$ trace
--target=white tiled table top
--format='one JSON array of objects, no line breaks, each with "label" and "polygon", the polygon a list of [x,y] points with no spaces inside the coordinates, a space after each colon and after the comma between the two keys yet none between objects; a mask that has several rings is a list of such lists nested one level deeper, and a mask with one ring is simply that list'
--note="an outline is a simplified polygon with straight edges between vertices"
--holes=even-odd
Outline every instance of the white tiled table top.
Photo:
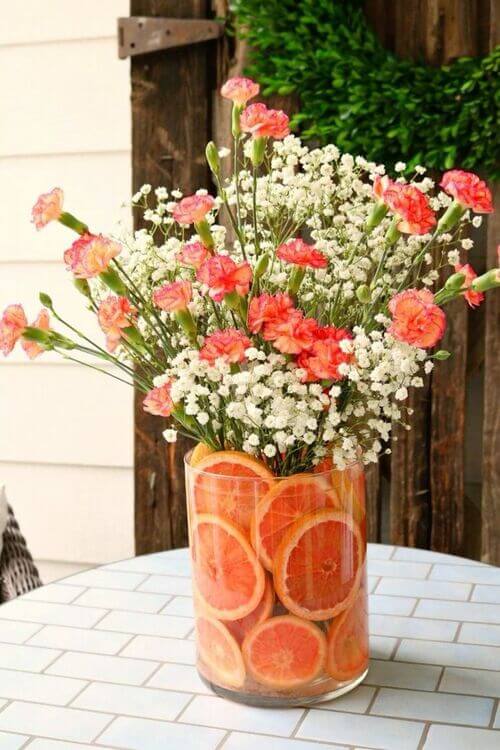
[{"label": "white tiled table top", "polygon": [[475,562],[424,551],[380,545],[369,546],[371,665],[365,683],[346,696],[310,709],[260,709],[228,702],[211,694],[196,674],[188,555],[185,549],[131,559],[74,575],[0,607],[0,750],[83,750],[87,748],[145,750],[328,750],[371,748],[385,750],[500,750],[500,570]]}]

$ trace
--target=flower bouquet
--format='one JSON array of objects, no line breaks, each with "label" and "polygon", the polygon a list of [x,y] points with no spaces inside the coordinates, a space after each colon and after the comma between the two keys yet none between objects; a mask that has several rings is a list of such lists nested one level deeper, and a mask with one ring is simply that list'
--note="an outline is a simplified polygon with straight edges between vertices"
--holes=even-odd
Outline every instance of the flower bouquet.
[{"label": "flower bouquet", "polygon": [[[461,296],[472,307],[481,303],[486,290],[500,285],[499,268],[478,276],[463,257],[473,244],[464,234],[492,209],[490,191],[477,176],[456,169],[445,173],[438,189],[420,166],[411,180],[387,177],[383,166],[340,152],[334,145],[310,149],[289,133],[287,114],[249,101],[259,93],[259,86],[248,78],[229,79],[220,92],[232,101],[232,175],[224,179],[221,163],[231,152],[210,142],[205,152],[214,181],[214,195],[203,189],[190,196],[145,184],[131,199],[149,228],[115,238],[96,234],[63,207],[63,192],[57,188],[39,198],[32,211],[37,230],[56,220],[78,234],[63,259],[88,310],[96,316],[106,341],[94,342],[64,319],[47,293],[39,295],[44,308],[31,326],[20,304],[9,305],[0,320],[0,347],[7,355],[19,339],[30,359],[49,349],[92,368],[111,362],[105,373],[131,384],[144,393],[144,410],[168,421],[163,437],[172,443],[180,431],[198,443],[185,461],[199,672],[218,693],[265,706],[304,703],[339,695],[359,683],[367,673],[368,655],[364,465],[377,460],[395,422],[406,423],[408,388],[423,386],[423,378],[448,352],[435,349],[446,328],[445,304]],[[437,284],[443,266],[452,266],[445,284]]]}]

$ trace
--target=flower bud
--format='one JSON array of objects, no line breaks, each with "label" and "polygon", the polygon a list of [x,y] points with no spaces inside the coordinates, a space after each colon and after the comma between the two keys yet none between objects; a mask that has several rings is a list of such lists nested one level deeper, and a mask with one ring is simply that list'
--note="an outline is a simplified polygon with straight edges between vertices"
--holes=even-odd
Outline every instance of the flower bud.
[{"label": "flower bud", "polygon": [[241,133],[240,120],[240,116],[243,108],[242,105],[235,104],[234,102],[232,110],[232,134],[234,138],[237,138]]},{"label": "flower bud", "polygon": [[458,272],[453,274],[449,277],[444,285],[446,289],[451,290],[459,290],[462,288],[465,281],[465,274]]},{"label": "flower bud", "polygon": [[205,151],[207,162],[210,168],[214,175],[219,175],[220,171],[220,162],[217,148],[214,142],[210,141],[207,145]]},{"label": "flower bud", "polygon": [[386,215],[388,211],[388,206],[382,201],[377,201],[374,205],[365,225],[365,231],[369,233],[377,226],[378,226]]},{"label": "flower bud", "polygon": [[39,292],[39,300],[42,305],[52,311],[53,309],[53,303],[51,297],[47,294],[43,292]]},{"label": "flower bud", "polygon": [[252,144],[252,150],[251,161],[254,166],[259,166],[263,162],[265,153],[266,139],[262,137],[258,137],[253,139]]},{"label": "flower bud", "polygon": [[89,284],[87,280],[88,279],[74,278],[73,283],[76,289],[84,296],[91,300],[92,300],[92,297]]},{"label": "flower bud", "polygon": [[371,300],[371,294],[369,288],[365,283],[356,289],[356,296],[359,302],[363,304],[369,303]]},{"label": "flower bud", "polygon": [[439,233],[447,232],[456,225],[465,211],[464,207],[455,201],[453,201],[438,222],[437,231]]},{"label": "flower bud", "polygon": [[121,296],[127,296],[127,289],[116,271],[108,267],[107,271],[100,272],[99,277],[112,291]]},{"label": "flower bud", "polygon": [[447,360],[451,355],[451,353],[445,350],[438,350],[431,358],[436,360],[443,361]]},{"label": "flower bud", "polygon": [[268,253],[261,256],[256,264],[254,271],[254,278],[257,279],[263,276],[267,269],[269,265],[270,257]]},{"label": "flower bud", "polygon": [[496,287],[500,287],[500,269],[495,268],[474,279],[471,284],[471,290],[479,292],[483,292]]}]

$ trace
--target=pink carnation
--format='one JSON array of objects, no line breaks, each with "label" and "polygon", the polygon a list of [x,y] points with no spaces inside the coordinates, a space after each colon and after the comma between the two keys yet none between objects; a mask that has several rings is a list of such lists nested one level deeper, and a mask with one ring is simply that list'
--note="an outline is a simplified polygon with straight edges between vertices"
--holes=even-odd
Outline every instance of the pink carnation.
[{"label": "pink carnation", "polygon": [[400,218],[397,228],[400,232],[408,234],[426,234],[436,223],[436,218],[430,206],[428,199],[419,189],[412,185],[399,183],[394,182],[382,192],[382,200],[388,206],[390,210]]},{"label": "pink carnation", "polygon": [[485,297],[484,293],[475,291],[471,287],[473,280],[477,278],[477,274],[469,263],[464,265],[456,264],[454,267],[455,271],[465,275],[464,286],[467,288],[463,295],[470,307],[473,308],[479,306]]},{"label": "pink carnation", "polygon": [[200,241],[194,241],[184,245],[178,253],[177,252],[176,259],[183,264],[198,269],[207,258],[209,253],[206,247]]},{"label": "pink carnation", "polygon": [[27,325],[27,319],[22,305],[18,304],[11,304],[5,309],[0,320],[0,349],[6,357],[12,351],[15,345],[22,335]]},{"label": "pink carnation", "polygon": [[170,381],[159,387],[156,387],[147,393],[143,403],[144,411],[157,416],[169,417],[174,409],[175,405],[171,397],[171,388],[172,384]]},{"label": "pink carnation", "polygon": [[477,213],[491,213],[493,209],[491,193],[485,182],[473,173],[460,170],[450,170],[443,175],[440,186],[460,204],[465,208],[471,209]]},{"label": "pink carnation", "polygon": [[200,351],[200,358],[211,363],[220,358],[229,363],[242,363],[245,359],[245,350],[251,347],[251,341],[244,333],[234,328],[230,328],[223,330],[219,330],[206,337],[204,344]]},{"label": "pink carnation", "polygon": [[251,134],[253,138],[270,137],[280,140],[286,137],[290,133],[288,116],[283,111],[279,110],[268,109],[264,103],[256,103],[247,107],[241,115],[240,122],[241,130]]},{"label": "pink carnation", "polygon": [[173,218],[180,224],[188,225],[202,221],[210,210],[214,207],[215,203],[214,198],[209,195],[194,195],[183,198],[175,206],[173,212]]},{"label": "pink carnation", "polygon": [[229,256],[221,255],[216,255],[206,260],[200,267],[197,272],[197,280],[207,285],[209,289],[209,296],[215,301],[219,302],[223,299],[225,295],[235,292],[242,297],[248,293],[252,277],[252,271],[250,265],[246,262],[237,265]]},{"label": "pink carnation", "polygon": [[234,104],[241,106],[246,105],[247,101],[259,94],[260,88],[259,84],[248,78],[242,77],[232,77],[225,82],[221,89],[221,95],[226,98],[232,100]]},{"label": "pink carnation", "polygon": [[393,318],[392,322],[388,330],[396,339],[421,348],[431,348],[443,337],[446,327],[446,318],[443,310],[434,303],[434,295],[428,290],[409,289],[395,295],[390,301],[388,306]]},{"label": "pink carnation", "polygon": [[263,294],[252,298],[248,311],[248,324],[249,330],[253,333],[259,333],[268,323],[272,323],[287,318],[290,312],[293,308],[293,302],[289,295],[285,293],[279,293],[275,295]]},{"label": "pink carnation", "polygon": [[76,240],[69,249],[64,252],[64,259],[68,270],[73,272],[75,277],[87,279],[92,278],[107,270],[110,261],[120,253],[121,249],[121,245],[113,240],[100,234],[96,235],[86,233]]},{"label": "pink carnation", "polygon": [[[35,341],[22,338],[21,345],[30,360],[39,356],[45,349]],[[49,312],[43,307],[32,325],[33,328],[37,328],[44,331],[48,331],[50,328]]]},{"label": "pink carnation", "polygon": [[374,180],[373,185],[373,193],[377,199],[383,201],[384,191],[390,187],[395,184],[387,175],[382,177],[379,175],[377,175]]},{"label": "pink carnation", "polygon": [[55,188],[51,191],[40,195],[32,209],[32,221],[35,225],[36,229],[40,230],[53,220],[58,220],[62,212],[64,196],[63,191],[59,188]]},{"label": "pink carnation", "polygon": [[123,329],[133,325],[136,314],[136,310],[130,303],[128,299],[122,296],[110,295],[100,303],[98,311],[98,321],[102,330],[106,335],[106,343],[108,351],[113,352],[119,344],[123,334]]},{"label": "pink carnation", "polygon": [[328,261],[325,255],[319,251],[313,246],[308,244],[301,239],[297,238],[280,245],[276,251],[277,257],[286,262],[303,267],[320,268],[324,268],[328,266]]},{"label": "pink carnation", "polygon": [[186,309],[192,298],[192,287],[189,281],[182,280],[164,284],[153,292],[153,301],[156,306],[165,311],[170,312],[174,312]]}]

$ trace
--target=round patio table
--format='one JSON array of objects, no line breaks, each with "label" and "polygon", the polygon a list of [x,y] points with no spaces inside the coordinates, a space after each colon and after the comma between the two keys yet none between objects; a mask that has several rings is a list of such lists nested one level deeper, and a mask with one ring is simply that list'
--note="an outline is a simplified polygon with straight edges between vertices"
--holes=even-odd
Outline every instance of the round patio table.
[{"label": "round patio table", "polygon": [[88,747],[143,750],[312,750],[373,748],[381,750],[499,750],[500,738],[500,569],[464,559],[401,547],[369,545],[371,667],[364,684],[337,700],[310,708],[262,709],[232,703],[213,695],[196,675],[192,606],[187,549],[139,557],[99,567],[46,586],[0,607],[0,750],[82,750]]}]

